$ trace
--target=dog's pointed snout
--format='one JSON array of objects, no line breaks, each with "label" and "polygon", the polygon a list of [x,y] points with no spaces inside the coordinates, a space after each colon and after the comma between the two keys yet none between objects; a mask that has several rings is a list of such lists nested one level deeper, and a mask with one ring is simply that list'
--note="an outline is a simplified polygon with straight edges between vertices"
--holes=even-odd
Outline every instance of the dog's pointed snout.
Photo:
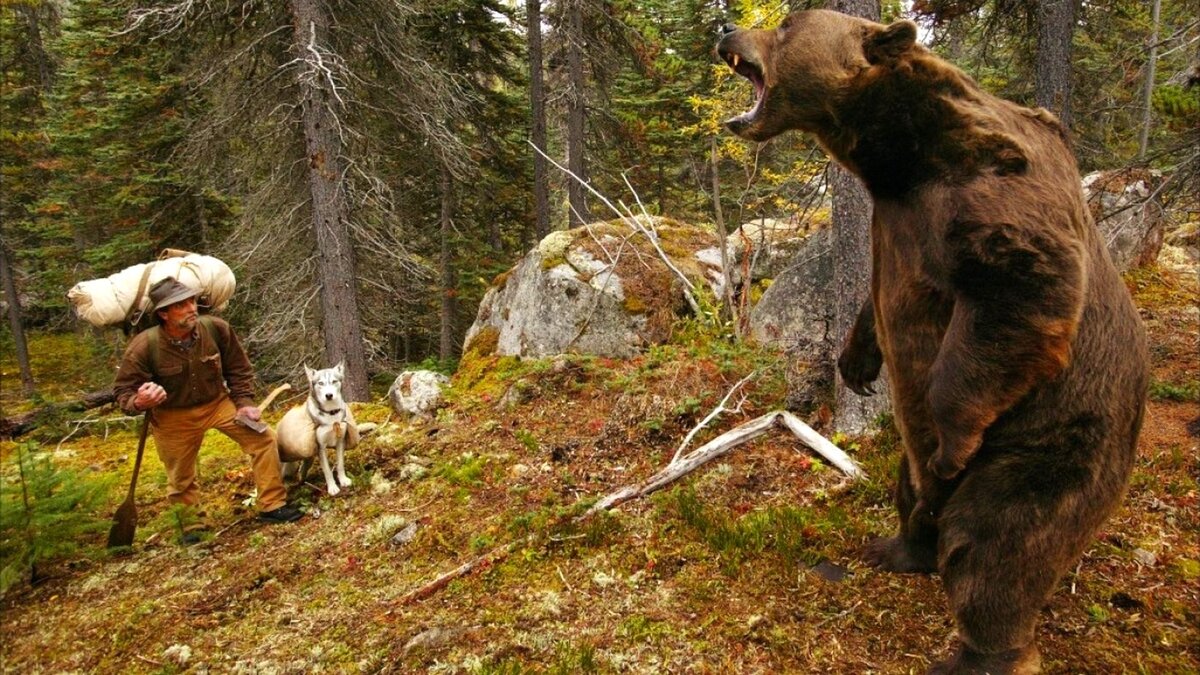
[{"label": "dog's pointed snout", "polygon": [[720,32],[722,36],[727,35],[736,31],[739,30],[738,26],[733,23],[726,23],[721,27]]}]

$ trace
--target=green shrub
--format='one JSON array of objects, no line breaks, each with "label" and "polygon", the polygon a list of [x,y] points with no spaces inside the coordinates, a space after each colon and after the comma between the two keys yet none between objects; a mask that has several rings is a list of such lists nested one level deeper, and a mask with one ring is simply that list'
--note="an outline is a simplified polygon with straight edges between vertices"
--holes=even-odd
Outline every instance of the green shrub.
[{"label": "green shrub", "polygon": [[109,487],[104,482],[90,481],[73,471],[58,468],[47,454],[34,443],[19,443],[0,472],[0,596],[26,576],[34,584],[43,578],[38,569],[40,563],[71,554],[78,550],[80,536],[103,531],[110,523],[96,519],[94,512]]}]

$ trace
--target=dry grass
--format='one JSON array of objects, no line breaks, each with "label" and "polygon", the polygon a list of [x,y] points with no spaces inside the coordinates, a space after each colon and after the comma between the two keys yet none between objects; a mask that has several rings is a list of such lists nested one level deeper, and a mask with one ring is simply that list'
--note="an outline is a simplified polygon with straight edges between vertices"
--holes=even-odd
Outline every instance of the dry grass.
[{"label": "dry grass", "polygon": [[[87,543],[91,554],[52,565],[50,582],[14,588],[0,604],[0,662],[6,672],[329,672],[847,672],[919,673],[946,652],[952,628],[937,578],[882,574],[858,565],[854,554],[867,539],[895,528],[888,493],[897,453],[893,433],[868,440],[845,439],[872,479],[853,485],[797,449],[788,435],[770,436],[699,472],[680,486],[579,527],[570,518],[582,503],[653,472],[670,458],[679,440],[747,371],[761,370],[739,419],[722,417],[714,432],[767,411],[783,399],[783,365],[776,356],[709,341],[683,329],[669,345],[627,362],[576,356],[536,362],[477,357],[463,364],[450,405],[431,423],[387,423],[348,459],[355,486],[334,500],[305,485],[292,493],[320,513],[293,525],[259,525],[243,503],[252,485],[236,448],[212,438],[202,455],[207,518],[219,535],[193,548],[177,546],[160,466],[152,456],[137,495],[142,517],[134,556],[108,558],[101,539]],[[1200,670],[1197,403],[1158,394],[1152,399],[1129,499],[1051,601],[1038,635],[1049,673],[1182,673]],[[1156,381],[1184,390],[1200,381],[1195,344],[1195,283],[1163,271],[1130,278],[1153,339]],[[125,480],[135,441],[132,425],[113,425],[107,439],[94,430],[65,442],[57,457],[64,465]],[[518,541],[512,554],[421,601],[401,604],[403,594],[477,554]],[[392,546],[390,536],[413,522],[418,527],[411,543]],[[387,409],[371,405],[357,412],[361,420],[385,421]],[[841,581],[827,581],[828,562],[850,573]],[[118,484],[101,519],[120,499]]]}]

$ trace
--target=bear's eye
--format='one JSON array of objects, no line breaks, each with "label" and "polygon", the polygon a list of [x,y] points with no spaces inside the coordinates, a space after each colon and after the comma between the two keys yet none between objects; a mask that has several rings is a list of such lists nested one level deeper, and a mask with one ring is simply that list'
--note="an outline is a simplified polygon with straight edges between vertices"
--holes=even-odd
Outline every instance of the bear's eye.
[{"label": "bear's eye", "polygon": [[785,32],[790,29],[793,24],[793,18],[790,14],[782,21],[778,28],[779,32]]}]

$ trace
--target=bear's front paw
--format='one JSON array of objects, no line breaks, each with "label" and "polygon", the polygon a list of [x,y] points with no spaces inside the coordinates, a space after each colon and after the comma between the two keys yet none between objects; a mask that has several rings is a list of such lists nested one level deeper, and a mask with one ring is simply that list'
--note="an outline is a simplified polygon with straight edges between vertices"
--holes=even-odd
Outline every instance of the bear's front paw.
[{"label": "bear's front paw", "polygon": [[846,386],[856,393],[862,396],[869,396],[875,393],[874,389],[870,386],[878,377],[883,363],[882,354],[877,344],[873,343],[867,346],[856,345],[852,343],[843,350],[838,359],[838,369]]},{"label": "bear's front paw", "polygon": [[943,480],[950,480],[957,476],[962,470],[963,466],[954,461],[951,457],[942,451],[938,451],[928,460],[927,467],[932,474]]}]

